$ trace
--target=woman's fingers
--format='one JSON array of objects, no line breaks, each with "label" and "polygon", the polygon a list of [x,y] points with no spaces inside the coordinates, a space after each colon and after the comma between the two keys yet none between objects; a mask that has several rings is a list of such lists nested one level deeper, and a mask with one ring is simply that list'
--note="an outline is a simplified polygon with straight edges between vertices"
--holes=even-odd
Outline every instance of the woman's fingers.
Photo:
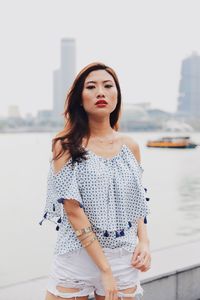
[{"label": "woman's fingers", "polygon": [[113,290],[115,291],[110,291],[109,294],[110,300],[117,300],[118,299],[118,295],[116,294],[118,294],[117,290]]},{"label": "woman's fingers", "polygon": [[114,295],[113,290],[111,293],[110,291],[110,296],[111,298],[109,299],[114,300]]},{"label": "woman's fingers", "polygon": [[139,268],[143,263],[145,259],[145,255],[143,254],[144,255],[140,254],[142,255],[138,255],[134,264],[133,265],[135,268]]},{"label": "woman's fingers", "polygon": [[150,258],[146,258],[148,259],[144,261],[144,262],[139,268],[142,272],[146,271],[150,268],[151,260]]},{"label": "woman's fingers", "polygon": [[107,289],[105,296],[105,300],[110,300],[109,291]]},{"label": "woman's fingers", "polygon": [[118,300],[118,291],[115,291],[114,294],[114,300]]},{"label": "woman's fingers", "polygon": [[149,264],[148,266],[141,268],[140,272],[141,270],[141,272],[145,272],[151,268],[151,266]]},{"label": "woman's fingers", "polygon": [[138,250],[136,249],[138,248],[136,248],[133,254],[132,259],[132,264],[136,263],[138,255],[140,254]]},{"label": "woman's fingers", "polygon": [[144,263],[144,267],[143,265],[140,270],[143,272],[144,272],[150,269],[151,265],[151,258],[149,258],[145,264]]},{"label": "woman's fingers", "polygon": [[112,293],[108,290],[106,291],[105,300],[113,300],[113,298]]},{"label": "woman's fingers", "polygon": [[105,300],[118,300],[118,292],[116,288],[115,290],[111,291],[107,290],[105,297]]},{"label": "woman's fingers", "polygon": [[141,253],[141,255],[137,257],[137,260],[135,264],[134,263],[134,267],[142,271],[143,270],[144,270],[149,267],[151,262],[151,258],[149,254],[144,254],[142,255]]}]

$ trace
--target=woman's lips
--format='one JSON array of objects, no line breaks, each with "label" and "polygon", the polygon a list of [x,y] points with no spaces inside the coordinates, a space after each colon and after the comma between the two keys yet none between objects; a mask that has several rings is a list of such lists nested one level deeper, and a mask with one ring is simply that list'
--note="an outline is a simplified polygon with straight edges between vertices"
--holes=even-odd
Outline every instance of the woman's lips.
[{"label": "woman's lips", "polygon": [[99,100],[94,104],[101,107],[102,107],[108,104],[107,103],[105,100]]},{"label": "woman's lips", "polygon": [[107,103],[103,102],[105,103],[100,103],[96,104],[96,106],[101,107],[103,107],[107,105]]}]

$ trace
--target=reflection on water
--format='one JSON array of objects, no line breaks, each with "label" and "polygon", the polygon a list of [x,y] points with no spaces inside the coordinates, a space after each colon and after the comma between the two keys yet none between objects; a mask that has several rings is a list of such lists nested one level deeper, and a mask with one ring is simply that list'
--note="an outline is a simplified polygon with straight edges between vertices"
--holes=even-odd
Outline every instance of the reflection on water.
[{"label": "reflection on water", "polygon": [[[134,133],[133,137],[138,141],[141,148],[142,160],[144,167],[144,180],[146,185],[149,189],[151,199],[150,204],[151,214],[148,219],[148,230],[150,237],[152,251],[179,244],[189,243],[191,241],[200,240],[200,166],[200,147],[193,149],[167,149],[149,148],[145,147],[147,140],[155,139],[161,136],[169,135],[169,133]],[[198,144],[200,144],[200,133],[191,133],[191,139]]]},{"label": "reflection on water", "polygon": [[199,223],[200,215],[200,178],[195,177],[200,174],[193,174],[191,177],[191,175],[185,178],[181,178],[183,179],[178,187],[179,193],[179,203],[178,210],[180,214],[180,219],[184,221],[182,223],[178,225],[177,232],[178,235],[188,236],[192,236],[195,240],[195,238],[200,238],[200,227],[198,223]]}]

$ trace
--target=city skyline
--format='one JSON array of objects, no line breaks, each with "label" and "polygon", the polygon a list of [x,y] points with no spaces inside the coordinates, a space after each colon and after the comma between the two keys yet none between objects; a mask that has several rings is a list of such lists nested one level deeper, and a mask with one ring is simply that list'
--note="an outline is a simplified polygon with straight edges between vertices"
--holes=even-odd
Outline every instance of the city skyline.
[{"label": "city skyline", "polygon": [[181,66],[182,61],[194,51],[200,54],[200,42],[198,38],[198,30],[200,23],[198,13],[200,6],[198,1],[172,1],[164,2],[156,0],[139,2],[132,0],[127,0],[126,5],[112,0],[108,1],[102,0],[100,5],[96,6],[95,1],[87,0],[83,2],[77,0],[71,1],[33,1],[27,2],[23,0],[16,2],[12,1],[12,10],[10,10],[10,2],[1,4],[0,15],[2,43],[0,59],[1,63],[0,77],[2,82],[0,94],[0,115],[6,115],[8,106],[13,105],[19,106],[22,114],[30,112],[34,114],[40,109],[53,109],[53,71],[59,68],[60,58],[60,42],[62,38],[75,38],[77,46],[77,56],[76,73],[87,64],[93,61],[102,61],[115,69],[119,78],[122,90],[123,102],[128,103],[150,102],[152,106],[171,112],[176,111],[178,103],[178,95]]}]

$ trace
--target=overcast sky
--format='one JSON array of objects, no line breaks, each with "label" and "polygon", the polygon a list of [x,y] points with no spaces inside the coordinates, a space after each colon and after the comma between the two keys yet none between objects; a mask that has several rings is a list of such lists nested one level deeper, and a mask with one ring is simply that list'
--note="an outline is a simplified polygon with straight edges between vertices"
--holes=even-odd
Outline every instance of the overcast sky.
[{"label": "overcast sky", "polygon": [[200,54],[200,0],[99,0],[5,0],[0,2],[0,81],[0,115],[6,114],[8,105],[19,105],[22,114],[29,112],[35,113],[38,109],[51,109],[53,94],[53,70],[59,67],[60,61],[60,40],[65,37],[75,38],[77,46],[77,72],[88,63],[95,61],[101,61],[113,67],[118,74],[121,85],[124,102],[151,102],[153,108],[159,108],[170,111],[175,111],[177,104],[178,86],[180,78],[181,61],[195,50]]}]

